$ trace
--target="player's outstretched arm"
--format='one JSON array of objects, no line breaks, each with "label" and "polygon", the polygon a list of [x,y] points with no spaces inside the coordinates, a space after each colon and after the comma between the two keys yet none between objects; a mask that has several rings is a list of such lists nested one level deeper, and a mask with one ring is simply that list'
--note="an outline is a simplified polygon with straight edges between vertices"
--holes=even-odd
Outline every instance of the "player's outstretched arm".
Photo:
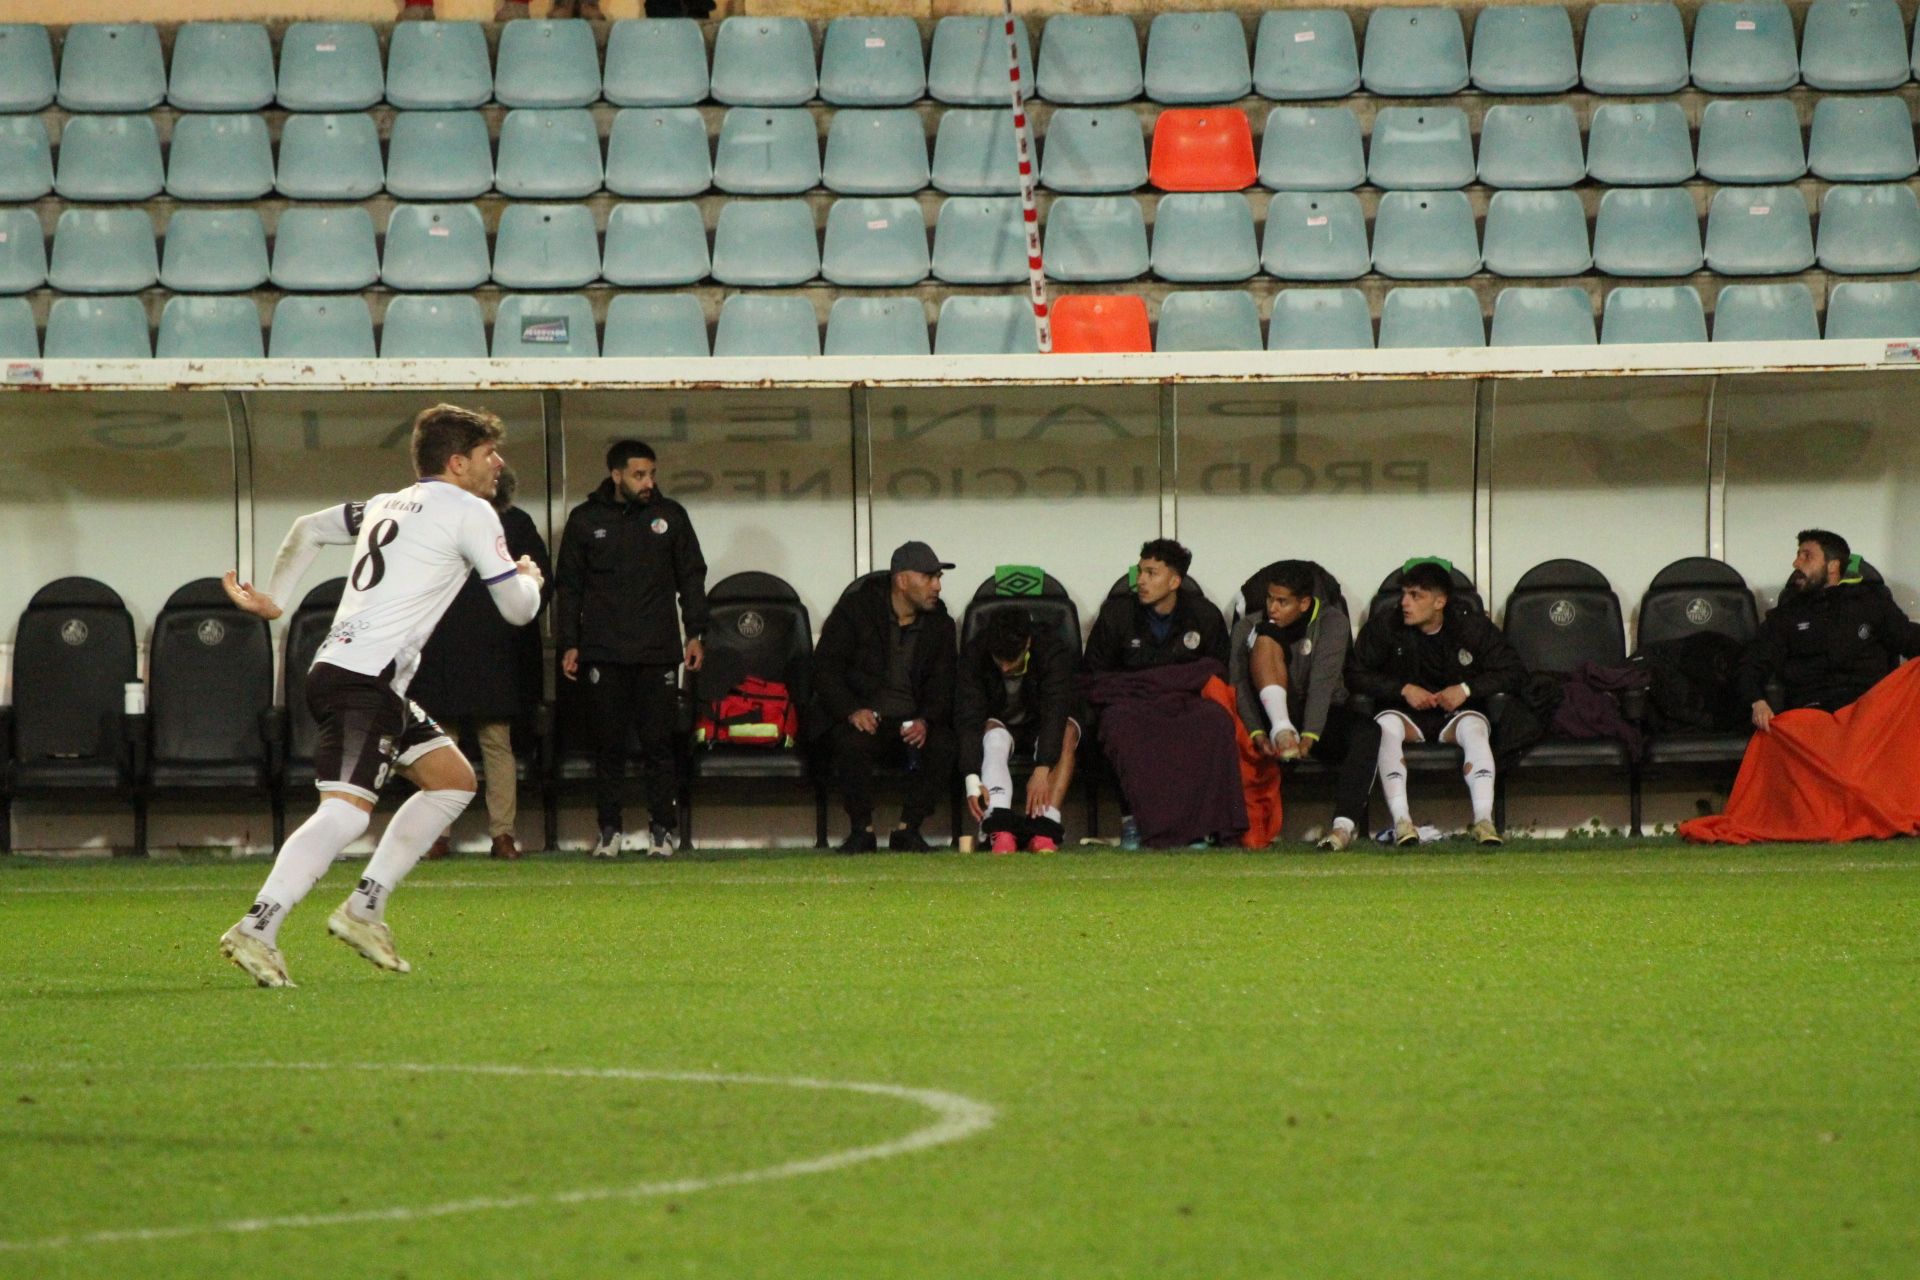
[{"label": "player's outstretched arm", "polygon": [[284,611],[284,602],[291,598],[301,579],[325,545],[351,544],[357,534],[362,503],[328,508],[299,518],[292,525],[278,550],[268,583],[264,589],[238,581],[237,572],[230,571],[223,576],[223,588],[237,608],[268,620],[280,617]]}]

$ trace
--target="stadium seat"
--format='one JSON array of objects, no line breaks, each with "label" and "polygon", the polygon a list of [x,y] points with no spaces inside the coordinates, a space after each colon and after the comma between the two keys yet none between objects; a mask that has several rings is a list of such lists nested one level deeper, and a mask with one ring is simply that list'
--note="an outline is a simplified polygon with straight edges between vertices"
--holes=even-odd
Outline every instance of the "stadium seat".
[{"label": "stadium seat", "polygon": [[280,106],[292,112],[332,112],[365,110],[383,100],[384,78],[377,37],[371,27],[363,23],[296,22],[287,28],[281,38],[277,99]]},{"label": "stadium seat", "polygon": [[1475,19],[1471,65],[1472,85],[1485,92],[1505,94],[1545,94],[1566,92],[1578,82],[1579,75],[1571,23],[1566,10],[1557,4],[1492,6],[1480,10]]},{"label": "stadium seat", "polygon": [[734,107],[726,113],[716,147],[712,184],[726,193],[760,195],[798,194],[820,186],[822,174],[818,128],[812,113],[805,108]]},{"label": "stadium seat", "polygon": [[1058,104],[1087,105],[1122,103],[1139,98],[1145,89],[1138,35],[1131,17],[1120,14],[1093,15],[1061,14],[1049,19],[1042,31],[1036,86],[1039,98]]},{"label": "stadium seat", "polygon": [[930,343],[923,305],[918,297],[843,297],[834,300],[828,318],[824,349],[825,355],[872,356],[924,356],[930,354]]},{"label": "stadium seat", "polygon": [[266,121],[260,116],[246,114],[184,115],[174,124],[167,164],[166,192],[179,200],[248,201],[267,195],[274,188],[274,163]]},{"label": "stadium seat", "polygon": [[1702,114],[1698,138],[1697,161],[1700,176],[1718,183],[1751,184],[1793,182],[1805,174],[1807,166],[1796,107],[1788,98],[1724,99],[1708,102]]},{"label": "stadium seat", "polygon": [[133,203],[157,196],[164,184],[160,145],[152,118],[144,115],[122,116],[80,116],[67,119],[61,131],[55,189],[64,200]]},{"label": "stadium seat", "polygon": [[1350,192],[1319,193],[1287,192],[1274,194],[1266,215],[1262,260],[1264,270],[1280,279],[1318,281],[1359,279],[1372,269],[1366,222],[1358,197]]},{"label": "stadium seat", "polygon": [[[930,179],[929,157],[923,122],[917,110],[842,108],[832,115],[820,180],[829,190],[848,195],[890,195],[915,193],[928,187]],[[1144,150],[1141,167],[1144,172]]]},{"label": "stadium seat", "polygon": [[1591,300],[1586,290],[1577,286],[1541,288],[1505,288],[1497,295],[1493,314],[1491,346],[1594,345],[1597,340]]},{"label": "stadium seat", "polygon": [[1799,69],[1806,84],[1816,89],[1834,91],[1882,90],[1895,88],[1908,80],[1906,29],[1896,0],[1817,0],[1805,10]]},{"label": "stadium seat", "polygon": [[707,277],[711,268],[705,227],[698,206],[690,202],[618,204],[608,217],[602,274],[610,282],[625,287],[658,287],[690,285]]},{"label": "stadium seat", "polygon": [[817,75],[811,34],[804,19],[786,17],[736,16],[723,19],[715,39],[710,89],[713,98],[723,104],[743,106],[799,106],[816,97]]},{"label": "stadium seat", "polygon": [[1043,256],[1049,276],[1064,282],[1132,280],[1148,273],[1149,251],[1142,206],[1128,196],[1062,196],[1052,204],[1044,226]]},{"label": "stadium seat", "polygon": [[373,221],[367,208],[357,206],[344,208],[291,208],[279,214],[274,239],[270,278],[275,287],[290,292],[312,293],[367,289],[380,278]]},{"label": "stadium seat", "polygon": [[1589,91],[1601,94],[1671,94],[1686,86],[1690,76],[1685,32],[1677,6],[1668,0],[1650,3],[1600,4],[1588,10],[1582,38],[1581,82]]},{"label": "stadium seat", "polygon": [[[928,64],[928,93],[934,99],[956,106],[1009,106],[1009,72],[1004,21],[997,16],[950,16],[941,18],[934,30]],[[1024,18],[1015,18],[1015,33],[1020,80],[1023,86],[1033,84],[1030,40]]]},{"label": "stadium seat", "polygon": [[818,356],[821,350],[818,322],[812,303],[806,297],[750,294],[733,294],[724,301],[716,324],[713,353],[717,357]]},{"label": "stadium seat", "polygon": [[614,296],[607,309],[602,357],[706,358],[710,353],[705,316],[698,298],[690,294],[624,293]]},{"label": "stadium seat", "polygon": [[0,295],[23,294],[39,289],[45,283],[47,275],[47,257],[38,213],[31,208],[0,208]]},{"label": "stadium seat", "polygon": [[1578,123],[1570,106],[1564,103],[1500,104],[1489,108],[1482,122],[1477,175],[1481,183],[1497,188],[1528,189],[1573,187],[1584,179],[1587,167]]},{"label": "stadium seat", "polygon": [[722,208],[716,224],[712,257],[712,274],[720,283],[748,287],[772,287],[798,285],[819,276],[819,250],[812,209],[803,198],[766,201],[730,201]]},{"label": "stadium seat", "polygon": [[1605,104],[1595,108],[1589,128],[1587,168],[1589,177],[1607,186],[1672,186],[1692,179],[1696,170],[1690,130],[1684,111],[1676,102]]},{"label": "stadium seat", "polygon": [[361,200],[382,191],[385,183],[384,167],[376,125],[370,115],[356,112],[288,115],[282,127],[275,186],[281,195],[300,200]]},{"label": "stadium seat", "polygon": [[926,279],[930,268],[927,233],[919,201],[913,197],[848,198],[836,200],[829,212],[821,261],[821,274],[828,282],[847,287],[878,287],[915,285]]},{"label": "stadium seat", "polygon": [[279,301],[273,312],[268,336],[269,356],[276,359],[373,359],[378,353],[371,318],[364,298],[357,296],[336,297],[286,296]]},{"label": "stadium seat", "polygon": [[1016,140],[1009,110],[948,110],[942,115],[935,141],[931,171],[932,185],[942,191],[957,195],[1017,194],[1020,189]]},{"label": "stadium seat", "polygon": [[1699,220],[1691,193],[1682,187],[1657,187],[1641,189],[1609,189],[1602,194],[1593,228],[1593,263],[1602,274],[1638,277],[1685,276],[1700,270],[1703,258]]},{"label": "stadium seat", "polygon": [[918,26],[911,18],[902,16],[838,17],[829,22],[822,46],[818,96],[834,105],[862,107],[908,106],[925,96],[926,68]]},{"label": "stadium seat", "polygon": [[[31,115],[0,116],[0,202],[22,202],[40,199],[53,189],[54,175],[52,152],[47,126],[39,117]],[[1144,180],[1144,150],[1141,165]]]},{"label": "stadium seat", "polygon": [[1465,112],[1458,107],[1381,107],[1375,115],[1368,161],[1368,182],[1386,190],[1434,190],[1463,188],[1475,180],[1475,167],[1471,133]]},{"label": "stadium seat", "polygon": [[1821,337],[1811,292],[1804,283],[1732,284],[1721,289],[1716,302],[1713,320],[1713,341],[1739,341],[1817,340]]},{"label": "stadium seat", "polygon": [[218,296],[202,297],[174,296],[167,301],[160,317],[155,355],[162,359],[262,359],[265,353],[258,308],[250,296]]},{"label": "stadium seat", "polygon": [[1182,193],[1167,195],[1158,203],[1152,237],[1150,264],[1153,276],[1173,282],[1231,282],[1249,279],[1260,271],[1260,257],[1251,208],[1245,196],[1235,193]]},{"label": "stadium seat", "polygon": [[597,358],[600,351],[591,304],[585,296],[565,294],[522,295],[515,294],[502,297],[493,323],[492,358]]},{"label": "stadium seat", "polygon": [[[13,360],[34,360],[40,357],[40,342],[31,304],[24,298],[0,297],[0,359]],[[5,270],[4,262],[0,260],[0,272]]]},{"label": "stadium seat", "polygon": [[174,34],[167,103],[181,111],[248,112],[262,110],[275,100],[275,73],[271,40],[264,26],[249,22],[189,22],[181,25]]},{"label": "stadium seat", "polygon": [[587,206],[574,204],[548,205],[515,202],[502,210],[496,234],[491,278],[504,288],[539,292],[582,288],[601,276],[601,256],[593,213]]},{"label": "stadium seat", "polygon": [[1471,205],[1463,192],[1388,192],[1382,196],[1375,220],[1373,236],[1373,263],[1375,272],[1396,279],[1462,279],[1481,270],[1482,257]]},{"label": "stadium seat", "polygon": [[1381,310],[1378,346],[1382,349],[1439,347],[1485,347],[1486,332],[1480,304],[1473,289],[1462,287],[1415,288],[1401,287],[1389,290]]},{"label": "stadium seat", "polygon": [[1628,344],[1706,342],[1708,338],[1704,310],[1698,291],[1691,286],[1617,287],[1607,294],[1603,311],[1601,341],[1605,344]]},{"label": "stadium seat", "polygon": [[1262,138],[1258,176],[1260,184],[1275,191],[1324,191],[1347,190],[1362,184],[1367,178],[1360,123],[1352,111],[1341,107],[1274,107],[1267,117]]},{"label": "stadium seat", "polygon": [[1372,349],[1374,345],[1373,321],[1365,296],[1356,288],[1286,289],[1275,296],[1268,334],[1268,350]]},{"label": "stadium seat", "polygon": [[62,43],[57,104],[65,111],[115,113],[148,111],[165,101],[166,81],[163,57],[157,30],[148,22],[120,24],[78,23],[67,28]]},{"label": "stadium seat", "polygon": [[64,293],[107,294],[131,294],[151,287],[158,281],[159,263],[153,225],[145,209],[91,209],[69,208],[60,213],[53,240],[48,278],[52,287]]},{"label": "stadium seat", "polygon": [[1912,189],[1904,184],[1831,186],[1821,200],[1817,257],[1820,266],[1829,272],[1852,275],[1887,275],[1920,272],[1920,205]]},{"label": "stadium seat", "polygon": [[706,43],[698,21],[691,18],[650,18],[614,22],[610,28],[606,49],[602,92],[607,101],[622,107],[674,107],[695,105],[708,97],[709,77]]},{"label": "stadium seat", "polygon": [[1231,102],[1250,94],[1252,86],[1251,69],[1244,31],[1238,14],[1229,11],[1157,13],[1150,24],[1144,67],[1144,87],[1149,100],[1174,105]]},{"label": "stadium seat", "polygon": [[586,107],[600,98],[602,86],[598,49],[592,25],[583,19],[535,20],[508,21],[500,30],[493,90],[498,103],[509,108],[560,109]]},{"label": "stadium seat", "polygon": [[1153,349],[1146,301],[1137,295],[1067,295],[1059,297],[1051,309],[1053,348],[1054,353],[1102,353],[1149,352]]},{"label": "stadium seat", "polygon": [[567,109],[520,109],[509,111],[501,125],[494,184],[501,193],[513,198],[542,200],[582,198],[600,190],[605,177],[597,127],[592,112],[583,108]]},{"label": "stadium seat", "polygon": [[1804,198],[1796,186],[1725,188],[1716,191],[1709,207],[1704,254],[1710,271],[1732,276],[1789,274],[1810,268],[1815,259],[1809,212]]},{"label": "stadium seat", "polygon": [[941,306],[935,331],[934,353],[940,355],[992,355],[1037,353],[1037,342],[1034,334],[1031,308],[1026,298],[1019,296],[954,295],[945,299]]},{"label": "stadium seat", "polygon": [[55,101],[57,83],[49,35],[46,27],[37,23],[21,24],[0,24],[0,113],[38,112]]},{"label": "stadium seat", "polygon": [[1514,278],[1573,276],[1586,273],[1593,265],[1583,204],[1579,193],[1568,190],[1532,191],[1496,191],[1490,199],[1484,230],[1485,269],[1494,274]]},{"label": "stadium seat", "polygon": [[1845,282],[1831,286],[1828,291],[1825,324],[1825,338],[1830,339],[1920,338],[1920,282],[1908,280],[1892,282]]},{"label": "stadium seat", "polygon": [[1808,151],[1809,168],[1819,177],[1831,182],[1879,182],[1904,180],[1917,172],[1914,125],[1905,101],[1896,96],[1877,97],[1828,97],[1815,102]]},{"label": "stadium seat", "polygon": [[152,357],[152,346],[146,311],[140,299],[132,296],[57,297],[50,307],[44,337],[44,356],[49,359],[143,359]]},{"label": "stadium seat", "polygon": [[705,123],[699,109],[692,107],[668,107],[660,108],[629,108],[617,112],[610,132],[604,182],[608,189],[623,196],[664,198],[693,196],[704,193],[711,186],[713,170]]},{"label": "stadium seat", "polygon": [[1369,10],[1363,47],[1362,82],[1369,92],[1389,96],[1443,96],[1459,92],[1469,84],[1469,69],[1463,30],[1458,10],[1436,6],[1402,7],[1386,6]]},{"label": "stadium seat", "polygon": [[1054,112],[1049,123],[1040,170],[1041,182],[1046,188],[1072,194],[1128,193],[1145,185],[1148,179],[1147,151],[1139,117],[1129,108],[1090,108],[1066,107]]},{"label": "stadium seat", "polygon": [[492,64],[483,25],[469,21],[397,22],[390,35],[385,90],[386,102],[397,110],[467,110],[482,107],[493,98]]},{"label": "stadium seat", "polygon": [[398,292],[464,291],[477,288],[490,277],[487,239],[479,209],[471,204],[443,204],[439,205],[402,205],[392,211],[386,228],[381,277],[386,286]]},{"label": "stadium seat", "polygon": [[1708,0],[1694,11],[1691,74],[1694,86],[1711,93],[1781,92],[1800,82],[1800,72],[1793,17],[1782,0]]},{"label": "stadium seat", "polygon": [[1162,352],[1213,351],[1259,351],[1263,344],[1257,307],[1251,294],[1243,291],[1229,291],[1179,292],[1169,294],[1161,303],[1155,349]]},{"label": "stadium seat", "polygon": [[478,301],[470,296],[428,296],[398,295],[389,300],[381,326],[380,358],[434,359],[439,358],[486,359],[487,353],[486,331]]},{"label": "stadium seat", "polygon": [[1330,99],[1348,96],[1361,87],[1358,54],[1351,21],[1343,11],[1332,9],[1286,9],[1263,12],[1257,29],[1253,74],[1254,91],[1261,97],[1280,100]]},{"label": "stadium seat", "polygon": [[1250,127],[1246,114],[1234,107],[1217,108],[1175,108],[1161,112],[1154,124],[1149,172],[1153,185],[1165,191],[1239,191],[1255,184],[1258,174]]},{"label": "stadium seat", "polygon": [[947,283],[981,285],[1013,283],[1027,279],[1027,244],[1020,200],[1013,197],[956,197],[944,201],[936,221],[932,266],[934,276]]},{"label": "stadium seat", "polygon": [[259,213],[251,207],[236,209],[180,209],[173,212],[166,226],[159,279],[164,288],[183,293],[240,293],[267,283],[269,266],[266,237]]},{"label": "stadium seat", "polygon": [[385,180],[387,191],[401,200],[449,200],[474,198],[492,189],[495,183],[494,159],[486,118],[478,111],[397,112],[392,121]]}]

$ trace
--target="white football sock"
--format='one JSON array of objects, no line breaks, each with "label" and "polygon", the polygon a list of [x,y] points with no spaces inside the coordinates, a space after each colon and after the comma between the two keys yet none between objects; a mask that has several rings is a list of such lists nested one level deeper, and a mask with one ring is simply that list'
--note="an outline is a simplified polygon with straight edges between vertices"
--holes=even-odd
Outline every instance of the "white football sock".
[{"label": "white football sock", "polygon": [[1355,823],[1351,818],[1343,817],[1336,817],[1333,821],[1332,827],[1336,830],[1343,830],[1351,834],[1355,829]]},{"label": "white football sock", "polygon": [[1404,752],[1407,724],[1400,715],[1388,713],[1377,718],[1382,732],[1377,757],[1377,767],[1383,795],[1394,823],[1410,821]]},{"label": "white football sock", "polygon": [[360,881],[347,902],[352,913],[365,919],[383,920],[387,897],[475,797],[472,790],[420,790],[402,804],[388,824]]},{"label": "white football sock", "polygon": [[1495,760],[1491,749],[1488,722],[1475,714],[1457,720],[1454,734],[1455,742],[1464,750],[1467,782],[1475,822],[1491,821],[1494,807],[1495,777]]},{"label": "white football sock", "polygon": [[348,801],[324,796],[314,813],[288,837],[277,856],[273,868],[239,927],[272,946],[277,946],[277,935],[286,915],[311,891],[343,850],[366,831],[371,815]]},{"label": "white football sock", "polygon": [[1010,804],[1013,783],[1010,771],[1010,758],[1014,744],[1012,733],[1002,726],[995,725],[986,730],[982,739],[983,755],[980,776],[987,789],[987,809],[1007,808]]},{"label": "white football sock", "polygon": [[1269,685],[1259,690],[1259,700],[1269,720],[1270,731],[1274,736],[1295,732],[1288,710],[1287,691],[1283,686]]},{"label": "white football sock", "polygon": [[1060,809],[1054,806],[1045,806],[1042,811],[1042,817],[1055,823],[1062,823],[1062,817]]}]

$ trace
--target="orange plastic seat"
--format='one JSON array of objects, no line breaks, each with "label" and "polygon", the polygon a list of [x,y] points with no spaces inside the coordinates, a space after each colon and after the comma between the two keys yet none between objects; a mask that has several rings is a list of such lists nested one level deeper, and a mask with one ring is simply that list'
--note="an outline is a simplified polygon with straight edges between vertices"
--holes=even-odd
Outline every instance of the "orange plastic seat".
[{"label": "orange plastic seat", "polygon": [[1249,122],[1244,112],[1230,107],[1167,109],[1160,114],[1153,130],[1150,169],[1151,184],[1165,191],[1238,191],[1254,185],[1257,167]]},{"label": "orange plastic seat", "polygon": [[1144,299],[1136,295],[1069,295],[1057,298],[1052,305],[1052,350],[1057,353],[1149,352],[1153,349],[1147,308]]}]

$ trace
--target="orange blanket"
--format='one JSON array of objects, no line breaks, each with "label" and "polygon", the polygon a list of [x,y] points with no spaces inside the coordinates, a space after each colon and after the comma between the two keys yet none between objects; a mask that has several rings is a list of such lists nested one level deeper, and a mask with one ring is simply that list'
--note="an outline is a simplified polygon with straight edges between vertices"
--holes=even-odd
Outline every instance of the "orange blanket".
[{"label": "orange blanket", "polygon": [[1691,820],[1678,827],[1683,838],[1694,842],[1743,844],[1761,841],[1842,841],[1920,834],[1920,659],[1899,667],[1856,702],[1833,714],[1806,708],[1775,716],[1767,733],[1753,735],[1724,814]]},{"label": "orange blanket", "polygon": [[1239,716],[1237,702],[1229,685],[1215,676],[1202,688],[1202,696],[1223,707],[1232,716],[1249,825],[1241,840],[1243,847],[1254,849],[1265,848],[1280,834],[1283,817],[1278,763],[1259,751]]}]

